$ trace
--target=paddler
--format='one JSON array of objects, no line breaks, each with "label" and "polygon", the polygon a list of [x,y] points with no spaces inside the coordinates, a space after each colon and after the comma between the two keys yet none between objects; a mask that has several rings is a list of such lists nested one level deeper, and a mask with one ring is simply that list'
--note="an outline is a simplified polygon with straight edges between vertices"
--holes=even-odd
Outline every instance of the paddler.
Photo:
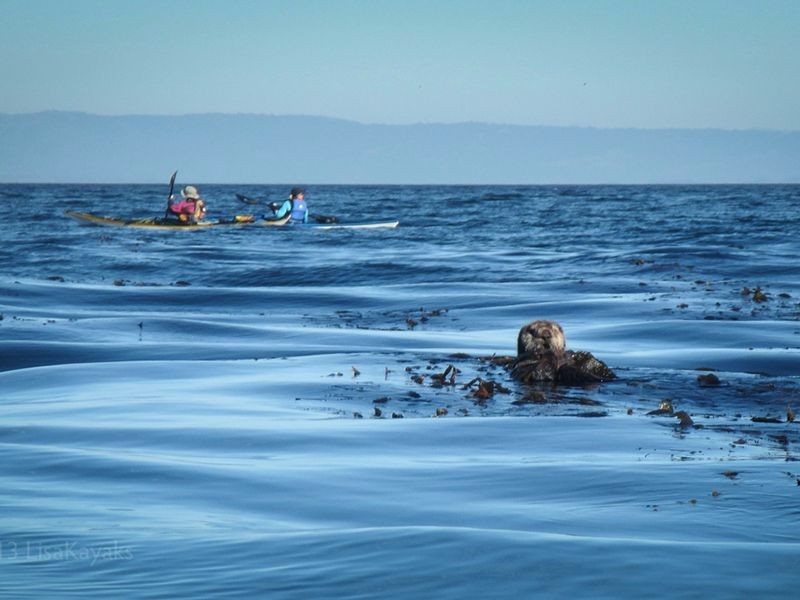
[{"label": "paddler", "polygon": [[189,184],[181,190],[181,200],[173,203],[174,195],[170,196],[168,213],[177,217],[181,222],[190,223],[196,223],[203,220],[206,214],[205,203],[201,198],[196,187]]},{"label": "paddler", "polygon": [[278,207],[276,203],[269,206],[274,210],[274,218],[280,219],[288,215],[290,216],[290,222],[295,222],[308,223],[308,207],[304,197],[305,191],[303,188],[296,187],[291,189],[289,199],[285,201]]}]

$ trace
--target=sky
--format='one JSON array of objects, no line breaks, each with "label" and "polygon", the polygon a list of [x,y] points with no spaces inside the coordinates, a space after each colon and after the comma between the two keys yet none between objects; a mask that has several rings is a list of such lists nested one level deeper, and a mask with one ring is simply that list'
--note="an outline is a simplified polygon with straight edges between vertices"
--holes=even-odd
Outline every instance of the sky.
[{"label": "sky", "polygon": [[56,109],[108,115],[139,114],[244,113],[329,116],[362,122],[394,124],[475,122],[565,126],[800,130],[800,0],[64,0],[0,0],[0,113],[25,113]]}]

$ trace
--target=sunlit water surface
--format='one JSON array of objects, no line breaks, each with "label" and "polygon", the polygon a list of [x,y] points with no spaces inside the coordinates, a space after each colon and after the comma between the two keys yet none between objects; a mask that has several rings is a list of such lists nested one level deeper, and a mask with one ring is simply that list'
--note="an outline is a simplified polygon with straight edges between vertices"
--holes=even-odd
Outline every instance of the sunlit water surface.
[{"label": "sunlit water surface", "polygon": [[[260,597],[281,598],[761,597],[795,593],[800,583],[798,424],[786,421],[788,409],[800,410],[800,186],[631,187],[311,187],[307,196],[313,212],[352,221],[401,220],[398,229],[321,231],[310,228],[219,227],[197,231],[161,231],[93,226],[63,216],[64,209],[133,218],[162,213],[166,186],[0,186],[4,221],[0,241],[0,597]],[[538,317],[561,322],[570,348],[589,350],[614,368],[620,379],[594,388],[525,388],[479,357],[513,354],[518,327]],[[284,198],[284,187],[200,185],[214,219],[252,211],[234,193],[271,200]],[[508,388],[483,402],[474,395],[476,376]],[[673,415],[648,415],[667,399],[694,422],[683,428]],[[459,370],[452,386],[435,380],[450,364]],[[704,386],[697,376],[715,373],[721,384]]]}]

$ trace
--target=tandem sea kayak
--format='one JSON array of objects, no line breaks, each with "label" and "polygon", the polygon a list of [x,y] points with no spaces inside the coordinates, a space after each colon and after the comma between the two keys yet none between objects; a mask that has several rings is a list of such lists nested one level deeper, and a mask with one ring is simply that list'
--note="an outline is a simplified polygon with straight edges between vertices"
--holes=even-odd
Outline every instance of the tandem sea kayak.
[{"label": "tandem sea kayak", "polygon": [[[253,226],[257,227],[272,226],[283,226],[289,224],[289,216],[275,220],[259,220],[254,218],[238,217],[230,220],[204,221],[197,223],[185,223],[170,219],[158,218],[132,219],[122,219],[72,211],[65,211],[66,215],[79,220],[100,225],[130,227],[166,230],[193,230],[224,226]],[[330,223],[318,224],[314,223],[304,224],[291,223],[291,227],[298,227],[328,230],[329,229],[361,229],[394,228],[399,225],[399,220],[373,223]]]}]

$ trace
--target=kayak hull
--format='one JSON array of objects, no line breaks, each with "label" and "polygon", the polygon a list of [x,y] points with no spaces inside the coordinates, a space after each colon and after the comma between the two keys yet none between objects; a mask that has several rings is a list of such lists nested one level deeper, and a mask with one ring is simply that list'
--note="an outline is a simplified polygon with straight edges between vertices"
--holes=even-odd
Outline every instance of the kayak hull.
[{"label": "kayak hull", "polygon": [[245,225],[266,226],[283,226],[289,221],[289,217],[272,221],[238,220],[224,221],[203,221],[196,223],[186,223],[174,220],[159,218],[133,219],[121,219],[71,211],[65,211],[66,215],[79,220],[100,225],[129,227],[162,230],[195,230],[218,226],[241,226]]},{"label": "kayak hull", "polygon": [[331,229],[364,229],[395,228],[399,226],[399,221],[386,221],[388,222],[368,223],[359,223],[349,224],[345,223],[317,224],[305,224],[304,227],[310,227],[316,229],[328,230]]},{"label": "kayak hull", "polygon": [[[228,221],[202,221],[198,223],[186,223],[175,220],[160,218],[132,219],[122,219],[72,211],[65,211],[66,215],[79,220],[99,225],[129,227],[160,230],[195,230],[223,226],[245,226],[266,227],[283,226],[289,224],[289,216],[275,220],[257,220],[253,217],[243,217]],[[295,227],[324,230],[343,229],[373,229],[396,228],[399,224],[399,220],[373,223],[325,223],[291,224]]]}]

